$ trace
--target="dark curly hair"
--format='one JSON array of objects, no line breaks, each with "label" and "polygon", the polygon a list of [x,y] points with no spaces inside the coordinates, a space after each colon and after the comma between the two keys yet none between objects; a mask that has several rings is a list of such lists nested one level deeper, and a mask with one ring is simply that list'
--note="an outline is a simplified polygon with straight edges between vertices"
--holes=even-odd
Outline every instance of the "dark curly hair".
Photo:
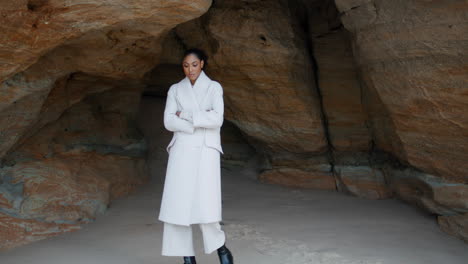
[{"label": "dark curly hair", "polygon": [[192,48],[185,51],[183,57],[184,58],[187,56],[192,54],[196,56],[200,61],[204,61],[204,67],[202,68],[206,68],[206,67],[208,63],[208,57],[205,52],[201,49],[197,48]]}]

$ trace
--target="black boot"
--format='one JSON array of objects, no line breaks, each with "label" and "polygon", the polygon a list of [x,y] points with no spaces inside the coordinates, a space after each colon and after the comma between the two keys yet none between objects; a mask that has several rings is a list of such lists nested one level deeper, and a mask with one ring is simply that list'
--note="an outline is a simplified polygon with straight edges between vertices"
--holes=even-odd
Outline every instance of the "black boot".
[{"label": "black boot", "polygon": [[224,245],[218,249],[217,250],[220,261],[220,264],[233,264],[233,257],[229,249]]},{"label": "black boot", "polygon": [[189,257],[184,257],[184,264],[196,264],[195,256],[191,256]]}]

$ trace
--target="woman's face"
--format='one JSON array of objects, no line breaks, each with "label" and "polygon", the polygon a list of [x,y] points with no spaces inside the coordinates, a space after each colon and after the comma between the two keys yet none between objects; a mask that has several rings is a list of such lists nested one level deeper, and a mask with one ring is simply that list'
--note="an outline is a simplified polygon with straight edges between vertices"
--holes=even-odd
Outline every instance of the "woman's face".
[{"label": "woman's face", "polygon": [[188,54],[184,59],[182,64],[185,75],[187,76],[192,83],[194,83],[199,76],[202,70],[204,63],[204,61],[197,58],[197,56],[193,54]]}]

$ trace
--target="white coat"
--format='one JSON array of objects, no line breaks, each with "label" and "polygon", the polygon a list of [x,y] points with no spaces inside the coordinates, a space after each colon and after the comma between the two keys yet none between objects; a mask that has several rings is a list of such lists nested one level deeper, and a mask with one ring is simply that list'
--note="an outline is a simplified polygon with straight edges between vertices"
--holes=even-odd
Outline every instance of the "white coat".
[{"label": "white coat", "polygon": [[[221,204],[220,155],[224,153],[221,144],[220,130],[223,123],[224,107],[222,86],[217,82],[211,80],[202,70],[193,87],[187,77],[169,88],[164,113],[164,125],[166,129],[173,132],[173,137],[166,149],[169,155],[159,217],[160,221],[181,225],[188,225],[198,223],[209,223],[221,221]],[[176,111],[181,111],[180,116],[176,115]]]}]

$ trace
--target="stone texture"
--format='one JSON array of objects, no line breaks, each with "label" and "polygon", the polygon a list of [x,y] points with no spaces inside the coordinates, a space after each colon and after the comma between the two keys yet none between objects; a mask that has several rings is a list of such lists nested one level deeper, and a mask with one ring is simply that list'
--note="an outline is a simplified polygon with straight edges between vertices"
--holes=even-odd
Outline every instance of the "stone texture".
[{"label": "stone texture", "polygon": [[58,235],[65,232],[69,232],[79,230],[80,226],[79,225],[60,223],[62,224],[42,222],[38,220],[28,219],[23,219],[7,215],[0,212],[0,235],[2,238],[2,246],[0,247],[0,251],[5,250],[24,245],[33,241],[44,239],[51,236]]},{"label": "stone texture", "polygon": [[199,19],[176,26],[175,33],[180,40],[182,46],[203,48],[209,53],[210,59],[207,70],[210,76],[222,83],[225,93],[225,117],[241,129],[248,137],[249,142],[257,148],[271,153],[285,151],[294,153],[315,152],[324,152],[327,147],[322,124],[311,62],[305,35],[300,29],[289,11],[287,3],[278,0],[260,1],[243,1],[226,0],[215,2],[208,12]]},{"label": "stone texture", "polygon": [[[165,39],[164,52],[160,59],[164,64],[155,68],[149,76],[152,84],[144,90],[149,94],[164,94],[164,87],[169,87],[167,76],[178,76],[180,72],[180,60],[184,47],[202,47],[210,54],[208,73],[223,84],[225,91],[226,117],[242,130],[250,144],[266,155],[271,166],[263,169],[281,168],[286,164],[291,168],[309,168],[319,164],[335,162],[325,152],[333,151],[337,162],[351,163],[366,162],[370,139],[366,123],[366,117],[361,102],[360,86],[347,34],[343,29],[338,30],[340,23],[336,9],[330,8],[333,13],[321,9],[323,1],[228,1],[216,1],[211,9],[200,18],[180,25]],[[328,118],[328,124],[324,127],[324,115]],[[270,17],[275,17],[275,25],[271,24]],[[226,19],[237,23],[224,24]],[[319,105],[322,99],[324,109]],[[317,65],[313,66],[313,56]],[[318,71],[318,75],[314,77],[314,71]],[[323,128],[328,129],[328,136]],[[318,93],[319,87],[323,94]]]},{"label": "stone texture", "polygon": [[[129,33],[140,31],[140,34],[157,36],[163,31],[180,23],[196,17],[204,13],[212,2],[208,0],[185,1],[179,0],[174,1],[160,0],[138,0],[134,1],[120,0],[109,2],[96,1],[92,0],[85,3],[61,0],[56,1],[28,0],[20,0],[2,4],[0,8],[0,14],[3,19],[0,28],[0,32],[6,32],[0,36],[0,81],[5,80],[17,73],[23,71],[33,64],[46,53],[59,46],[68,40],[77,38],[88,32],[95,32],[105,29],[106,33],[102,37],[107,38],[118,46],[120,42],[119,37],[114,35],[121,34],[130,29]],[[99,54],[100,49],[80,49],[79,51]],[[96,61],[96,65],[105,65],[106,61]],[[135,34],[128,37],[136,37],[135,41],[139,39]],[[132,26],[139,30],[131,30]],[[123,58],[128,55],[122,53]],[[112,59],[112,55],[106,57]],[[111,29],[119,29],[115,31]]]},{"label": "stone texture", "polygon": [[355,9],[359,7],[373,2],[373,0],[335,0],[336,7],[342,12],[347,12],[352,9]]},{"label": "stone texture", "polygon": [[439,216],[438,218],[438,222],[442,230],[446,232],[463,240],[468,243],[468,213],[466,213],[462,215],[444,216]]},{"label": "stone texture", "polygon": [[[361,89],[348,35],[342,28],[313,38],[314,50],[314,55],[317,61],[319,69],[319,83],[322,94],[324,109],[327,115],[330,138],[335,152],[347,152],[351,153],[362,152],[367,152],[369,148],[371,139],[366,125],[367,115],[361,101]],[[336,162],[340,165],[340,160],[336,158]]]},{"label": "stone texture", "polygon": [[[4,7],[0,10],[7,19],[0,27],[2,32],[9,32],[0,36],[0,74],[0,108],[1,112],[0,157],[10,150],[16,142],[22,138],[39,117],[41,107],[48,94],[56,84],[73,73],[84,72],[91,75],[117,79],[139,79],[156,64],[161,51],[161,40],[170,29],[179,23],[197,17],[207,10],[211,1],[193,1],[189,3],[182,1],[119,1],[103,4],[99,1],[89,1],[85,6],[67,1],[40,1],[41,5],[28,10],[26,1],[20,1]],[[13,124],[7,120],[18,120]],[[32,25],[37,24],[36,30]]]},{"label": "stone texture", "polygon": [[334,163],[341,164],[340,156],[348,152],[355,156],[355,152],[367,152],[369,148],[370,137],[366,122],[367,116],[361,100],[362,95],[359,75],[353,55],[349,33],[342,26],[339,13],[332,1],[307,1],[297,0],[290,3],[290,7],[302,30],[306,33],[309,46],[313,56],[312,61],[316,64],[315,73],[316,82],[320,92],[324,123],[329,139],[329,148],[333,150]]},{"label": "stone texture", "polygon": [[[71,94],[68,98],[74,103],[62,113],[64,100],[62,93],[63,86],[56,86],[42,112],[41,119],[50,121],[16,147],[16,151],[4,157],[5,166],[0,171],[0,203],[7,205],[0,210],[12,226],[13,230],[0,230],[1,234],[9,237],[8,241],[0,242],[0,248],[5,249],[75,229],[81,224],[90,222],[105,211],[111,200],[126,195],[148,180],[148,173],[145,160],[146,152],[146,143],[133,123],[142,90],[128,84],[101,92],[99,87],[112,87],[117,84],[105,80],[99,81],[94,77],[82,75],[69,80],[68,84],[78,92],[89,86],[94,86],[94,93]],[[14,232],[23,226],[27,228],[27,232],[18,232],[15,237]]]},{"label": "stone texture", "polygon": [[[112,82],[107,80],[85,75],[75,75],[68,83],[66,87],[57,86],[50,94],[49,104],[43,107],[39,123],[45,123],[39,130],[18,144],[14,152],[5,157],[5,161],[12,160],[19,161],[45,158],[74,149],[83,149],[97,151],[103,154],[111,153],[129,156],[140,156],[144,154],[144,149],[137,149],[139,143],[144,143],[143,137],[134,124],[137,108],[140,101],[141,85],[134,85],[130,82],[116,81]],[[77,90],[76,94],[67,92],[67,90]],[[89,88],[89,93],[84,91]],[[137,152],[132,153],[133,149]]]},{"label": "stone texture", "polygon": [[468,26],[468,2],[461,0],[430,1],[404,0],[391,1],[377,0],[335,0],[336,6],[342,14],[343,27],[350,31],[354,55],[361,79],[361,90],[364,107],[369,116],[368,124],[371,134],[373,150],[382,150],[396,157],[408,169],[396,168],[387,170],[386,174],[391,183],[390,188],[402,199],[438,215],[442,230],[466,240],[466,216],[461,215],[466,212],[466,190],[468,182],[468,128],[468,85],[468,56],[466,49]]},{"label": "stone texture", "polygon": [[102,155],[92,152],[76,151],[51,158],[34,161],[19,163],[11,167],[5,167],[1,170],[3,181],[11,185],[21,184],[22,192],[16,194],[15,200],[19,201],[9,208],[2,208],[2,211],[18,217],[25,218],[40,219],[45,222],[72,223],[88,222],[94,219],[96,215],[103,213],[111,199],[118,198],[135,190],[137,186],[147,181],[147,175],[144,160],[110,154]]},{"label": "stone texture", "polygon": [[341,191],[350,193],[358,197],[370,199],[386,199],[391,197],[392,193],[386,182],[384,175],[381,170],[365,166],[334,166],[338,184],[338,189]]},{"label": "stone texture", "polygon": [[427,174],[410,168],[400,169],[385,167],[384,172],[389,180],[389,187],[396,196],[405,201],[437,215],[438,222],[442,230],[467,242],[468,242],[468,185],[449,181],[437,176]]},{"label": "stone texture", "polygon": [[468,136],[467,131],[468,117],[466,113],[468,109],[468,69],[466,48],[468,27],[468,3],[462,0],[454,1],[390,1],[375,0],[371,1],[336,1],[338,7],[343,13],[343,24],[351,33],[354,53],[363,81],[363,101],[370,116],[372,137],[376,147],[392,153],[401,161],[433,175],[439,176],[450,181],[468,183],[467,173],[468,169]]},{"label": "stone texture", "polygon": [[91,0],[85,3],[69,1],[22,0],[0,4],[1,30],[0,41],[0,199],[2,219],[0,225],[9,229],[0,229],[0,236],[9,238],[0,243],[0,248],[9,248],[62,232],[74,230],[82,223],[90,221],[105,210],[111,200],[129,193],[149,179],[145,162],[146,143],[135,124],[135,116],[143,86],[142,77],[156,64],[161,53],[162,40],[170,29],[180,23],[197,17],[204,13],[212,2],[208,0],[188,1],[119,0],[105,3]]},{"label": "stone texture", "polygon": [[385,167],[384,172],[389,180],[390,187],[395,194],[403,200],[416,205],[430,212],[440,215],[450,215],[468,213],[468,185],[445,180],[439,177],[422,172],[410,168],[402,169],[404,170]]},{"label": "stone texture", "polygon": [[62,159],[54,158],[28,162],[23,162],[11,167],[6,167],[1,170],[4,178],[11,178],[10,184],[17,184],[21,183],[23,191],[20,195],[21,202],[18,208],[13,208],[5,210],[6,212],[23,218],[42,219],[46,222],[57,222],[74,223],[82,221],[86,222],[93,218],[94,215],[104,212],[109,201],[109,182],[99,177],[95,177],[97,173],[91,174],[81,172],[82,166],[88,166],[79,162],[89,162],[89,160],[84,160]]},{"label": "stone texture", "polygon": [[324,171],[321,172],[317,171],[307,171],[298,169],[290,168],[279,168],[265,171],[259,175],[259,180],[263,182],[284,185],[284,186],[300,188],[316,189],[329,190],[336,190],[335,178],[334,178],[332,173]]}]

